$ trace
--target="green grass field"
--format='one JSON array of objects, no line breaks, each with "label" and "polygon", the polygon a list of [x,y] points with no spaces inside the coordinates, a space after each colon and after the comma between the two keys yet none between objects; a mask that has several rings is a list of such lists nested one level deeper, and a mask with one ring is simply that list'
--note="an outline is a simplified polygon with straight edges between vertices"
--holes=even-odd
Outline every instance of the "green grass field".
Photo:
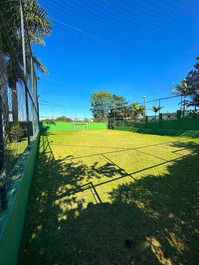
[{"label": "green grass field", "polygon": [[199,164],[199,140],[189,138],[147,135],[121,131],[102,130],[98,131],[53,132],[48,136],[41,136],[39,154],[30,194],[19,258],[19,265],[99,265],[178,264],[199,264]]}]

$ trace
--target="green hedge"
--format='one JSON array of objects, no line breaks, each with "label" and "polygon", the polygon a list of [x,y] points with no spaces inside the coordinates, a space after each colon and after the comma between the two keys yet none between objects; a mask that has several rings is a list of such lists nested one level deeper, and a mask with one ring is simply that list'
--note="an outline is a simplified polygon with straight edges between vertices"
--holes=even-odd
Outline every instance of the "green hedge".
[{"label": "green hedge", "polygon": [[27,202],[28,198],[29,190],[31,183],[35,160],[38,149],[39,137],[39,133],[36,140],[32,141],[30,148],[26,149],[22,157],[19,162],[15,165],[19,167],[17,175],[13,176],[15,180],[12,192],[10,192],[8,203],[8,208],[0,213],[0,265],[15,265],[17,262],[17,257],[23,226]]}]

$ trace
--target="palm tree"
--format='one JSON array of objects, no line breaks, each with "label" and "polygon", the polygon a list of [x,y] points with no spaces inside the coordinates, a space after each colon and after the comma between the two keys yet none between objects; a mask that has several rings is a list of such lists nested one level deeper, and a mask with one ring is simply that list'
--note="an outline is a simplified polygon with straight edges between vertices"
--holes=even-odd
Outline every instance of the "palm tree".
[{"label": "palm tree", "polygon": [[186,104],[186,97],[192,93],[192,91],[190,91],[190,90],[187,83],[186,79],[182,79],[181,83],[180,85],[176,84],[175,88],[173,90],[174,93],[182,97],[184,99],[182,100],[181,101],[181,110],[183,110],[183,117],[184,115]]},{"label": "palm tree", "polygon": [[134,119],[136,122],[141,116],[142,118],[145,114],[145,107],[141,105],[140,105],[137,103],[133,103],[132,107],[130,107],[129,112],[129,116],[131,116],[133,120]]},{"label": "palm tree", "polygon": [[155,121],[156,119],[157,114],[163,107],[160,106],[156,107],[158,106],[153,106],[151,110],[154,112],[155,116]]},{"label": "palm tree", "polygon": [[[36,0],[27,0],[23,2],[24,9],[23,7],[24,12],[26,37],[26,41],[29,47],[33,43],[40,45],[44,44],[43,36],[47,36],[51,30],[51,23],[48,18],[47,13],[39,4]],[[17,69],[16,63],[12,59],[12,57],[9,57],[8,66],[8,84],[11,89],[12,93],[12,104],[13,122],[18,122],[18,108],[17,87],[17,83],[20,79],[19,71]],[[19,62],[22,66],[23,59],[21,45],[21,34],[16,34],[17,30],[19,33],[21,25],[19,20],[15,19],[9,19],[9,23],[7,23],[9,27],[9,35],[11,35],[12,41],[14,38],[14,43],[18,45],[15,46],[15,53],[17,56]],[[8,16],[9,8],[13,10],[19,15],[19,3],[13,1],[12,6],[10,4],[6,5],[6,9],[4,8],[3,10]],[[32,58],[33,63],[44,73],[48,73],[46,69],[35,55]],[[9,49],[4,52],[9,55]],[[12,15],[12,18],[16,16]],[[0,12],[2,10],[2,6],[1,8]]]}]

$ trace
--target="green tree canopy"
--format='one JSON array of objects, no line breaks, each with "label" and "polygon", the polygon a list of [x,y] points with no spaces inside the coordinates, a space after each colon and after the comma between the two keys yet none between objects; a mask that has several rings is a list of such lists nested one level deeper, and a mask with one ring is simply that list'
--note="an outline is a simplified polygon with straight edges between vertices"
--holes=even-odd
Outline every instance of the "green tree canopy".
[{"label": "green tree canopy", "polygon": [[186,107],[195,106],[195,111],[198,105],[199,107],[199,57],[197,57],[196,60],[197,60],[195,66],[194,64],[194,69],[189,72],[186,78],[182,80],[180,85],[177,84],[173,90],[175,94],[179,95],[184,99],[182,100],[181,101],[181,110],[183,106],[183,114],[184,112]]},{"label": "green tree canopy", "polygon": [[70,118],[63,116],[59,117],[58,117],[54,120],[57,122],[70,122],[74,121]]},{"label": "green tree canopy", "polygon": [[154,112],[155,116],[155,119],[157,114],[163,107],[159,106],[156,106],[154,105],[151,110]]},{"label": "green tree canopy", "polygon": [[72,119],[65,116],[59,116],[61,117],[57,117],[56,119],[43,119],[42,122],[72,122],[73,120]]},{"label": "green tree canopy", "polygon": [[197,60],[195,65],[194,66],[194,70],[190,71],[187,76],[186,78],[189,90],[191,91],[190,96],[190,100],[188,102],[187,106],[195,106],[195,111],[199,104],[199,57],[197,57],[196,60]]},{"label": "green tree canopy", "polygon": [[196,64],[194,65],[194,69],[189,72],[186,78],[186,79],[188,86],[189,90],[193,91],[192,92],[191,94],[198,94],[199,92],[199,57],[197,57],[196,60]]},{"label": "green tree canopy", "polygon": [[[110,114],[111,113],[113,113],[116,115],[120,115],[121,110],[120,109],[120,108],[125,107],[128,103],[124,97],[113,94],[110,93],[104,90],[101,91],[93,93],[90,99],[91,105],[91,110],[95,119],[103,119],[107,118]],[[112,112],[111,111],[111,109],[115,109]]]},{"label": "green tree canopy", "polygon": [[129,109],[129,117],[136,121],[137,121],[145,116],[145,106],[141,105],[140,105],[136,102],[134,103],[133,103],[131,107]]},{"label": "green tree canopy", "polygon": [[[21,81],[22,76],[23,56],[22,48],[21,25],[20,1],[1,1],[0,8],[0,25],[1,29],[0,34],[0,41],[1,59],[7,66],[7,71],[6,71],[8,83],[12,93],[12,108],[13,122],[16,123],[18,122],[18,105],[17,82]],[[43,38],[49,35],[52,29],[51,22],[45,9],[41,7],[37,0],[24,0],[23,3],[24,27],[24,32],[25,40],[27,71],[27,77],[31,78],[31,74],[32,68],[31,64],[33,62],[42,73],[47,73],[47,69],[41,63],[37,57],[33,55],[31,63],[30,59],[31,51],[31,44],[44,45],[45,43]]]}]

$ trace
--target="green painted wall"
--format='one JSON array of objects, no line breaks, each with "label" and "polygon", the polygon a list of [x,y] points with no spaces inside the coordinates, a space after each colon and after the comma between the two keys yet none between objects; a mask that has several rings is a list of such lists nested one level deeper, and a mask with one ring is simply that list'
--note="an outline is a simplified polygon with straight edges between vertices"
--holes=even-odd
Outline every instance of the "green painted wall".
[{"label": "green painted wall", "polygon": [[107,123],[98,123],[92,122],[94,123],[88,123],[88,129],[91,130],[108,129],[107,128]]},{"label": "green painted wall", "polygon": [[177,136],[185,136],[189,137],[198,138],[199,136],[199,130],[183,130],[175,129],[177,130],[167,129],[160,129],[142,128],[128,127],[116,126],[115,128],[116,130],[129,131],[141,133],[150,134],[160,135]]},{"label": "green painted wall", "polygon": [[186,130],[192,129],[195,130],[199,130],[199,119],[182,119],[181,122],[181,127]]},{"label": "green painted wall", "polygon": [[18,162],[16,166],[19,166],[18,174],[14,178],[14,184],[13,189],[9,196],[8,208],[0,213],[0,265],[15,265],[17,261],[17,256],[22,232],[27,201],[33,173],[35,160],[38,149],[39,137],[39,133],[37,137],[31,144],[30,149],[27,148],[23,155],[22,159]]},{"label": "green painted wall", "polygon": [[189,119],[183,118],[180,120],[164,120],[155,122],[141,123],[134,124],[134,128],[141,128],[158,129],[170,129],[174,130],[178,129],[187,130],[199,130],[199,119]]},{"label": "green painted wall", "polygon": [[[69,131],[73,130],[73,123],[71,122],[64,122],[46,123],[44,121],[43,126],[48,127],[49,131],[58,131],[60,130]],[[107,129],[107,123],[97,123],[93,122],[91,123],[87,123],[88,125],[88,130],[92,130]],[[76,130],[84,130],[85,128],[85,126],[75,124]],[[81,122],[80,123],[81,125]]]},{"label": "green painted wall", "polygon": [[72,130],[73,126],[74,125],[70,122],[56,122],[51,123],[42,123],[44,127],[47,127],[50,131],[55,130]]},{"label": "green painted wall", "polygon": [[[145,122],[140,123],[119,121],[115,121],[115,125],[114,128],[118,130],[135,131],[139,132],[156,134],[167,135],[176,135],[187,134],[192,135],[190,136],[195,135],[194,137],[198,137],[199,131],[199,118],[179,118],[175,120],[162,120],[161,116],[156,120],[158,121],[148,121],[147,117]],[[180,116],[177,111],[177,117],[181,117]]]}]

